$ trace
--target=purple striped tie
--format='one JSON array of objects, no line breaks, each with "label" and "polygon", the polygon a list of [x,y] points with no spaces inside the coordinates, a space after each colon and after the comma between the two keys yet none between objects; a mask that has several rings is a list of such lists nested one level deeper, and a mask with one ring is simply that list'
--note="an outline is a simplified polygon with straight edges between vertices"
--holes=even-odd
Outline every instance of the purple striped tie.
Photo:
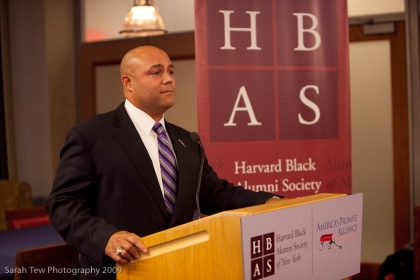
[{"label": "purple striped tie", "polygon": [[167,206],[169,213],[173,214],[174,209],[175,205],[177,188],[177,176],[176,161],[172,147],[164,127],[160,124],[162,123],[156,122],[153,127],[153,131],[157,134],[158,138],[158,143],[159,159],[161,168],[162,180],[164,192],[164,199]]}]

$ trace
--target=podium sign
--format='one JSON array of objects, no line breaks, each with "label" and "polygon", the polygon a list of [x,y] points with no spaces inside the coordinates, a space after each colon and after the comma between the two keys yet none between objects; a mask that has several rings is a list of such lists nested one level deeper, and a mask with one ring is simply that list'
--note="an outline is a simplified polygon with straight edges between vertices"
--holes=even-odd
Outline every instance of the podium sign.
[{"label": "podium sign", "polygon": [[342,279],[360,273],[362,222],[362,206],[363,198],[362,193],[330,200],[293,207],[241,218],[244,274],[246,280],[265,279]]}]

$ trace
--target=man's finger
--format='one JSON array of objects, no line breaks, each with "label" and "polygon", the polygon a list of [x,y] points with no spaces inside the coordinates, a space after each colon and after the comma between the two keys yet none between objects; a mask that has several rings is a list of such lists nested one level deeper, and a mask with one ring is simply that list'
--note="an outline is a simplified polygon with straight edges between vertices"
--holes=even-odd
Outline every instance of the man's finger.
[{"label": "man's finger", "polygon": [[143,253],[147,253],[147,248],[141,240],[142,239],[138,236],[134,234],[130,234],[127,236],[127,240],[131,243],[139,250]]},{"label": "man's finger", "polygon": [[137,259],[140,257],[139,252],[147,253],[147,248],[142,242],[139,236],[133,233],[130,233],[126,231],[122,231],[116,233],[111,236],[105,249],[105,253],[117,262],[122,263],[127,263],[128,261],[132,261]]}]

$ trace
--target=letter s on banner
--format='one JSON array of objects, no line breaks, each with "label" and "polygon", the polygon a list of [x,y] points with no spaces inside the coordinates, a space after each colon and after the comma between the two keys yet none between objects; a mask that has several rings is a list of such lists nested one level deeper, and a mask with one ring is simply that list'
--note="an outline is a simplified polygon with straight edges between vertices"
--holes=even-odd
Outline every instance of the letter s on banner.
[{"label": "letter s on banner", "polygon": [[314,89],[317,94],[319,94],[319,90],[318,86],[312,85],[308,85],[304,87],[303,87],[300,92],[300,99],[305,105],[313,110],[315,114],[315,118],[311,121],[307,121],[302,118],[301,114],[298,114],[299,121],[301,124],[308,125],[312,125],[318,122],[320,118],[320,110],[318,106],[313,102],[306,97],[305,92],[308,88]]}]

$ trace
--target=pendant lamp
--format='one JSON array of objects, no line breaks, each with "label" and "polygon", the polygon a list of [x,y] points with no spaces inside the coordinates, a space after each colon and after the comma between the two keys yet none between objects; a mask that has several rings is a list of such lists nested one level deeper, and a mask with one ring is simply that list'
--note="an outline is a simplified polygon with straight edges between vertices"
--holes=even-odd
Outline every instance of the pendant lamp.
[{"label": "pendant lamp", "polygon": [[122,29],[118,32],[128,37],[143,36],[153,36],[166,34],[167,32],[164,22],[161,16],[157,10],[153,5],[151,0],[134,0],[134,4],[130,11],[125,18],[122,24]]}]

